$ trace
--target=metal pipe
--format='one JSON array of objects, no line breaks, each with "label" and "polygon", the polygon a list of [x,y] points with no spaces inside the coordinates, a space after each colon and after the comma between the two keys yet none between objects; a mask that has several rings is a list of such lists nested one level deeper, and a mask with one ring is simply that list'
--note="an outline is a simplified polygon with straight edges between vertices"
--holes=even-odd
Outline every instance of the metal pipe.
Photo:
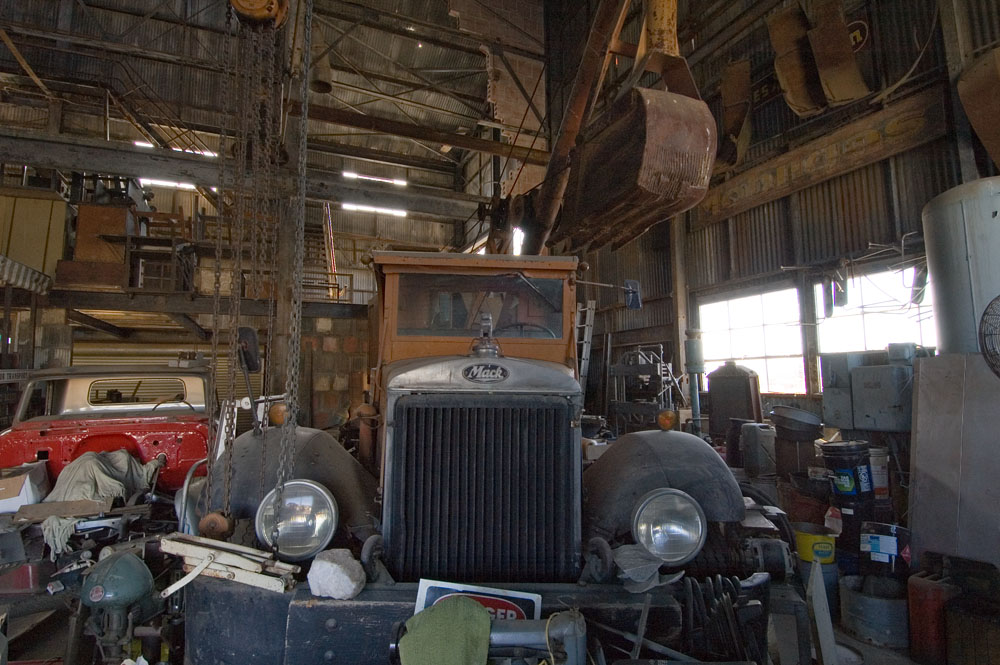
[{"label": "metal pipe", "polygon": [[202,465],[208,463],[208,458],[206,457],[194,463],[189,469],[185,477],[181,490],[182,493],[178,518],[179,520],[178,531],[182,533],[190,533],[185,531],[187,512],[187,501],[190,482],[197,468]]},{"label": "metal pipe", "polygon": [[494,620],[491,625],[490,640],[490,648],[522,647],[546,651],[551,651],[551,642],[561,643],[566,655],[565,665],[587,665],[586,638],[586,623],[582,614],[576,610],[569,610],[551,615],[548,620]]},{"label": "metal pipe", "polygon": [[700,330],[690,329],[686,331],[687,337],[685,344],[686,368],[689,375],[689,390],[692,413],[692,435],[701,436],[701,422],[700,399],[700,375],[704,373],[704,364]]},{"label": "metal pipe", "polygon": [[526,229],[521,252],[526,255],[536,255],[541,253],[555,225],[558,212],[563,201],[569,178],[569,156],[582,127],[594,83],[600,72],[600,68],[610,42],[615,25],[625,6],[625,0],[603,0],[598,7],[570,93],[551,154],[536,205],[537,221]]},{"label": "metal pipe", "polygon": [[675,57],[680,55],[677,30],[677,0],[648,0],[646,19],[646,34],[648,41],[648,48],[653,51],[665,53]]}]

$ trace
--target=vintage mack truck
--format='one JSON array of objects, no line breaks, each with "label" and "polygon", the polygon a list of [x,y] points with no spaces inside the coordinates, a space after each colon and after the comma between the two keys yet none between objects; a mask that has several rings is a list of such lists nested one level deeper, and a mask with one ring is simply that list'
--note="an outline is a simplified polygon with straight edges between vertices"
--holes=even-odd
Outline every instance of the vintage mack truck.
[{"label": "vintage mack truck", "polygon": [[[788,546],[778,537],[775,514],[745,498],[737,481],[718,454],[700,438],[677,431],[640,432],[621,438],[585,470],[581,445],[583,398],[577,376],[575,326],[577,258],[378,252],[372,256],[379,292],[371,306],[371,392],[356,457],[326,433],[299,427],[292,477],[321,484],[333,496],[333,510],[314,492],[287,520],[257,529],[257,543],[308,566],[308,557],[328,546],[351,548],[369,577],[365,589],[352,600],[313,597],[305,581],[284,595],[213,579],[198,579],[186,589],[187,659],[196,665],[220,663],[385,663],[399,638],[399,626],[413,615],[420,579],[459,582],[541,594],[542,616],[575,607],[583,617],[593,650],[609,645],[663,657],[679,652],[751,661],[764,657],[768,585],[789,570]],[[246,526],[262,520],[262,500],[275,485],[279,431],[275,427],[258,434],[249,432],[236,439],[229,485],[232,518]],[[539,658],[538,644],[514,644],[498,637],[497,653]],[[213,502],[217,506],[227,481],[222,463],[213,469]],[[316,506],[314,515],[302,515],[305,503]],[[607,650],[608,663],[619,652]],[[334,515],[332,546],[328,532]]]}]

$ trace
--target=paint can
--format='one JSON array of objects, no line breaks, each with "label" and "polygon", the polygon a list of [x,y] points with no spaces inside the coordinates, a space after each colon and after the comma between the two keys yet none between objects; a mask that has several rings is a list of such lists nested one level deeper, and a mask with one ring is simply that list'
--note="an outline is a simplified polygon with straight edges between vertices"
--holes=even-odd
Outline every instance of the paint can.
[{"label": "paint can", "polygon": [[856,638],[877,646],[899,649],[907,648],[909,644],[909,629],[907,600],[905,586],[899,585],[899,594],[893,594],[871,582],[885,579],[872,577],[849,576],[840,578],[841,625]]},{"label": "paint can", "polygon": [[889,450],[885,448],[873,447],[869,452],[871,470],[871,474],[873,489],[876,499],[889,498]]},{"label": "paint can", "polygon": [[793,523],[792,527],[795,533],[796,547],[799,559],[805,562],[817,562],[823,564],[831,564],[835,562],[836,537],[833,531],[825,526],[809,523]]},{"label": "paint can", "polygon": [[868,443],[863,441],[847,441],[820,444],[825,465],[832,473],[834,494],[842,496],[874,498],[869,447]]}]

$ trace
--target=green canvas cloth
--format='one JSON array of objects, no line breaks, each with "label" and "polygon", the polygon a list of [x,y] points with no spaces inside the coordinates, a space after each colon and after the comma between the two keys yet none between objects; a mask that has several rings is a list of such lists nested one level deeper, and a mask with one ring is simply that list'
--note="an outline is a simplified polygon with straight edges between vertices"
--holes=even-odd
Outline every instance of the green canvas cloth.
[{"label": "green canvas cloth", "polygon": [[486,663],[488,654],[490,630],[490,618],[486,609],[474,600],[465,596],[458,595],[446,599],[416,614],[406,622],[407,633],[399,640],[399,652],[402,665],[477,665]]}]

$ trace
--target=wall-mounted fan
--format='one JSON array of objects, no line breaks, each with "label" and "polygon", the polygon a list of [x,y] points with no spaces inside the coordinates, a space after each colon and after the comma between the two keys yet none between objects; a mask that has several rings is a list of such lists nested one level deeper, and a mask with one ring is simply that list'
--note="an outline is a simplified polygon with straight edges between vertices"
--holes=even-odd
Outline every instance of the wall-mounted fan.
[{"label": "wall-mounted fan", "polygon": [[979,343],[982,355],[994,374],[1000,377],[1000,296],[996,296],[986,307],[979,322]]}]

